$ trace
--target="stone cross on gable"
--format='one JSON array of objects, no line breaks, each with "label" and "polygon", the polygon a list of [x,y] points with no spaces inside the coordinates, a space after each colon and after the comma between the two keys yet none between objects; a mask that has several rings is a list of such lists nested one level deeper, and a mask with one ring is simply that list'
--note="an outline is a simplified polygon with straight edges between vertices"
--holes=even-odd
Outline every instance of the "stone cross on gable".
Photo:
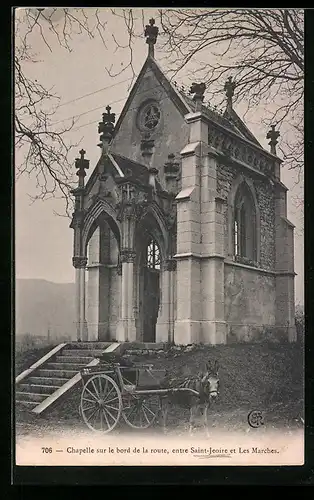
[{"label": "stone cross on gable", "polygon": [[123,185],[123,189],[122,190],[123,194],[127,201],[131,201],[133,199],[134,195],[135,187],[131,184],[128,183]]},{"label": "stone cross on gable", "polygon": [[224,88],[227,98],[227,108],[231,109],[233,105],[233,98],[236,85],[235,81],[232,81],[232,77],[230,76],[226,82]]},{"label": "stone cross on gable", "polygon": [[275,130],[275,125],[271,125],[271,128],[267,134],[266,138],[269,139],[270,139],[269,146],[270,144],[270,152],[274,155],[276,155],[276,146],[278,143],[278,141],[277,140],[280,135],[280,132]]},{"label": "stone cross on gable", "polygon": [[107,105],[106,109],[107,113],[103,113],[103,121],[106,123],[110,123],[114,124],[115,120],[115,113],[111,113],[111,106],[109,105]]},{"label": "stone cross on gable", "polygon": [[148,45],[148,54],[152,57],[154,57],[154,46],[156,43],[159,30],[158,27],[154,26],[155,25],[155,21],[152,17],[149,21],[149,25],[146,25],[144,35],[146,38],[146,42]]},{"label": "stone cross on gable", "polygon": [[98,132],[100,133],[107,134],[111,132],[113,132],[115,119],[115,113],[111,113],[111,108],[109,105],[106,107],[107,113],[102,113],[102,122],[99,122]]}]

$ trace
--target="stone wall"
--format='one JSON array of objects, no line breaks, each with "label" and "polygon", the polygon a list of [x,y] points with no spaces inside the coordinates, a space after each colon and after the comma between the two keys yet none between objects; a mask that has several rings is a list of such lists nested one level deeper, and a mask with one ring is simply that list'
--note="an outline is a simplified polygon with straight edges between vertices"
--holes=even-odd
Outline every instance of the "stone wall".
[{"label": "stone wall", "polygon": [[262,268],[274,270],[275,266],[275,195],[269,182],[255,180],[254,182],[257,199],[260,210],[260,264]]},{"label": "stone wall", "polygon": [[227,343],[269,340],[275,340],[277,333],[275,325],[276,288],[275,277],[274,275],[264,273],[239,265],[225,263],[224,269],[225,291],[225,318],[227,325]]},{"label": "stone wall", "polygon": [[[268,180],[258,180],[247,172],[243,172],[243,176],[252,181],[255,189],[257,201],[260,212],[260,267],[264,269],[274,270],[275,266],[275,194]],[[228,196],[232,188],[233,183],[239,174],[239,168],[225,165],[217,164],[217,193],[222,199],[228,200]],[[224,223],[225,235],[227,235],[229,229],[228,210],[225,210]],[[228,248],[226,243],[225,254],[228,255]]]},{"label": "stone wall", "polygon": [[232,184],[237,174],[237,169],[218,163],[217,166],[217,192],[220,197],[227,200],[229,192],[231,191]]}]

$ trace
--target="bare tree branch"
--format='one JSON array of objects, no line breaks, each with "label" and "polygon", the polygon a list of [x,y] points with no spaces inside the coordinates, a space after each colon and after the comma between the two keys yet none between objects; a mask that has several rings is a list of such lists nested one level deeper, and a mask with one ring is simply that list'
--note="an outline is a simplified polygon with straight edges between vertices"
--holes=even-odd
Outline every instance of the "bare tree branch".
[{"label": "bare tree branch", "polygon": [[[103,18],[99,9],[90,9],[56,8],[37,8],[19,9],[16,14],[15,47],[15,145],[22,159],[16,166],[16,177],[26,174],[34,177],[36,194],[33,199],[47,199],[51,197],[62,197],[65,201],[66,209],[68,213],[72,202],[70,192],[74,186],[75,176],[73,170],[73,149],[78,144],[70,144],[66,135],[72,128],[75,123],[75,116],[69,120],[53,121],[52,118],[58,107],[60,99],[51,89],[47,89],[36,80],[31,79],[28,75],[28,63],[35,63],[39,60],[32,48],[32,36],[38,34],[45,47],[51,52],[54,40],[63,48],[69,52],[73,51],[72,44],[75,36],[85,34],[91,39],[97,35],[105,45],[108,38],[107,20]],[[132,81],[135,77],[135,71],[133,65],[132,41],[134,36],[138,36],[135,32],[135,21],[132,9],[123,9],[123,17],[127,30],[127,43],[125,48],[129,49],[129,64],[121,71],[117,71],[116,75],[129,69],[132,71]],[[69,125],[61,127],[59,124],[66,121]]]},{"label": "bare tree branch", "polygon": [[[163,49],[167,63],[171,69],[172,78],[185,68],[195,81],[195,70],[198,75],[198,80],[205,82],[207,86],[206,98],[220,106],[224,98],[222,92],[224,80],[228,76],[233,76],[237,84],[235,102],[242,100],[246,103],[248,112],[259,105],[265,104],[265,115],[263,119],[265,125],[275,124],[282,132],[280,151],[286,166],[290,169],[295,169],[297,181],[302,177],[301,172],[303,168],[303,105],[304,83],[304,21],[303,9],[253,9],[209,8],[207,9],[160,9],[159,14],[162,27]],[[210,50],[211,58],[206,57]]]},{"label": "bare tree branch", "polygon": [[[183,9],[159,9],[159,21],[160,25],[159,52],[163,54],[172,80],[183,68],[194,82],[196,70],[198,79],[207,83],[206,101],[221,106],[225,98],[222,92],[225,79],[232,74],[237,84],[235,102],[243,101],[248,112],[265,103],[264,124],[275,123],[281,131],[280,151],[288,168],[303,170],[303,97],[304,75],[304,40],[303,11],[296,9],[253,9],[225,8]],[[16,21],[15,74],[15,139],[17,148],[24,152],[24,161],[18,167],[18,172],[36,176],[38,195],[43,199],[52,195],[68,196],[67,192],[73,182],[73,169],[69,160],[73,147],[68,144],[65,135],[74,124],[74,116],[67,128],[56,128],[60,122],[52,121],[59,99],[52,90],[45,89],[39,82],[31,80],[27,74],[27,64],[39,60],[31,45],[33,33],[39,35],[44,47],[52,50],[53,39],[67,51],[73,51],[75,36],[82,35],[92,39],[97,36],[101,39],[105,47],[112,47],[121,57],[115,57],[115,64],[105,69],[112,78],[126,72],[132,86],[136,75],[135,58],[133,51],[135,40],[142,36],[145,22],[143,9],[114,8],[108,9],[57,8],[25,9]],[[108,20],[110,15],[125,26],[125,31],[116,33]]]}]

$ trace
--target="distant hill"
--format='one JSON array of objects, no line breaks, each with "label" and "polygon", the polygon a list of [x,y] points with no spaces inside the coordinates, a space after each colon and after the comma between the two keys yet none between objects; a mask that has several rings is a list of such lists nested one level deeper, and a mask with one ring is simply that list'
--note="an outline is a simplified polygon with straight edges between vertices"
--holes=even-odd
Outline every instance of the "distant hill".
[{"label": "distant hill", "polygon": [[55,283],[39,279],[17,279],[15,283],[15,333],[17,337],[26,333],[36,336],[42,336],[47,337],[48,329],[52,340],[65,335],[75,337],[75,287],[74,283]]}]

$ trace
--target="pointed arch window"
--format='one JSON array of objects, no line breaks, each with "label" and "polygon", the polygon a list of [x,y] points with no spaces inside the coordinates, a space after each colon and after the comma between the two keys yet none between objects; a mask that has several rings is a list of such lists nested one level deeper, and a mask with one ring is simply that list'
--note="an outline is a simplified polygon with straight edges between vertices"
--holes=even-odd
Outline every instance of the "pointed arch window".
[{"label": "pointed arch window", "polygon": [[256,263],[257,257],[256,213],[254,201],[251,193],[246,183],[242,183],[239,187],[236,194],[234,208],[234,253],[236,260],[245,261],[252,263]]},{"label": "pointed arch window", "polygon": [[151,269],[160,270],[161,262],[160,255],[160,251],[158,246],[154,240],[151,240],[148,245],[147,248],[146,255],[146,259],[147,267]]}]

